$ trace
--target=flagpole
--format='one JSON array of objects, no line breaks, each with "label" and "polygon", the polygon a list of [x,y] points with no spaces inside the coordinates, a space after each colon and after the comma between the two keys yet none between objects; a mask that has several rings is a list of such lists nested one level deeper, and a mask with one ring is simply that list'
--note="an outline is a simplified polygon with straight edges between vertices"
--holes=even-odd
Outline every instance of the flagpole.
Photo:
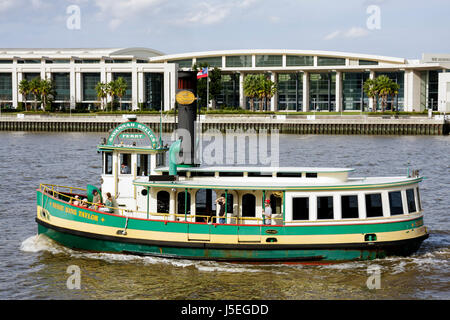
[{"label": "flagpole", "polygon": [[206,98],[207,102],[207,109],[209,112],[209,71],[207,68],[207,81],[206,79],[207,83],[207,100]]}]

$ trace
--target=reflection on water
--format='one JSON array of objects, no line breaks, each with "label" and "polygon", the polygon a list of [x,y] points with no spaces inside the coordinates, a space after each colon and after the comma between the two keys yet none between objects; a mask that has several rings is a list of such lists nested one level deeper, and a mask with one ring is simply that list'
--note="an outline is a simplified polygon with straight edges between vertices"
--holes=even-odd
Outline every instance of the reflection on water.
[{"label": "reflection on water", "polygon": [[[394,257],[381,260],[327,264],[260,264],[178,260],[149,257],[76,251],[61,246],[45,237],[36,235],[35,211],[35,190],[40,182],[82,187],[88,184],[99,184],[100,157],[95,150],[102,134],[88,134],[0,133],[0,167],[2,180],[0,206],[5,229],[0,235],[2,246],[0,264],[0,299],[266,299],[448,299],[450,295],[449,247],[450,231],[448,219],[449,177],[449,164],[445,160],[450,152],[449,137],[287,136],[281,135],[280,165],[352,167],[356,169],[352,176],[400,175],[405,173],[408,166],[419,170],[428,178],[420,185],[426,224],[430,232],[430,237],[415,255],[408,257]],[[68,290],[66,283],[70,275],[66,269],[72,265],[79,266],[81,271],[81,290]],[[367,284],[370,266],[378,266],[380,273],[380,289],[368,289]]]}]

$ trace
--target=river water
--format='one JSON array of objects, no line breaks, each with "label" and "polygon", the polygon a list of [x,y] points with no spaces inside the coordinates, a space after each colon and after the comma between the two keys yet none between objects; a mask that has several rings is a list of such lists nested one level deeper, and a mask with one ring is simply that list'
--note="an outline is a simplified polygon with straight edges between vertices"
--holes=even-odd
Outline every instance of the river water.
[{"label": "river water", "polygon": [[[0,233],[0,299],[160,299],[219,300],[236,299],[278,300],[341,299],[450,299],[450,249],[449,189],[450,183],[450,137],[374,136],[280,135],[280,166],[349,167],[356,169],[350,176],[371,176],[404,175],[408,166],[419,170],[426,178],[421,185],[421,197],[430,238],[424,242],[420,250],[412,256],[362,262],[350,262],[322,265],[296,264],[241,264],[167,259],[113,254],[89,253],[67,249],[42,236],[37,237],[35,189],[42,183],[84,187],[88,184],[99,184],[101,160],[96,148],[104,134],[94,133],[60,133],[0,132],[0,213],[3,227]],[[70,275],[66,270],[74,264],[81,271],[80,289],[68,289],[67,282]],[[369,270],[379,270],[379,284],[376,289],[367,285],[369,277],[374,274]]]}]

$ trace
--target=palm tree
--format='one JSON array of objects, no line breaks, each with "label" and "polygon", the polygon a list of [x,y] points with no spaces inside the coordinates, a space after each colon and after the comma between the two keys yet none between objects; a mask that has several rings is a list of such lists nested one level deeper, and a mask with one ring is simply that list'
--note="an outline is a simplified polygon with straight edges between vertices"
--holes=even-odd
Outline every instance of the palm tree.
[{"label": "palm tree", "polygon": [[20,81],[18,89],[19,89],[19,93],[21,94],[23,98],[23,102],[24,104],[25,110],[27,109],[26,102],[26,98],[27,96],[30,92],[30,86],[28,80],[24,79]]},{"label": "palm tree", "polygon": [[29,82],[29,85],[30,93],[32,93],[34,97],[34,110],[37,111],[37,101],[39,96],[40,98],[40,82],[41,82],[40,78],[36,77]]},{"label": "palm tree", "polygon": [[98,82],[95,88],[97,94],[97,98],[100,100],[101,104],[101,109],[104,110],[104,106],[106,102],[106,99],[108,95],[108,88],[107,84],[102,82]]},{"label": "palm tree", "polygon": [[114,103],[114,99],[117,94],[117,86],[116,81],[109,81],[111,82],[107,83],[107,92],[108,94],[111,98],[111,111],[115,110],[114,109],[113,107]]},{"label": "palm tree", "polygon": [[377,104],[379,92],[378,84],[376,80],[377,79],[368,79],[364,82],[363,89],[364,91],[367,96],[372,99],[373,103],[374,111],[375,113],[377,109]]},{"label": "palm tree", "polygon": [[247,96],[250,100],[250,107],[251,111],[255,111],[254,104],[254,98],[258,96],[258,80],[257,82],[258,76],[256,75],[250,74],[246,76],[245,75],[243,86],[245,96]]},{"label": "palm tree", "polygon": [[52,80],[44,79],[45,80],[40,80],[39,85],[39,91],[43,104],[44,109],[45,109],[49,100],[50,99],[55,96],[54,84]]},{"label": "palm tree", "polygon": [[[265,75],[261,75],[259,76],[260,96],[264,99],[266,108],[267,110],[267,105],[271,98],[275,95],[277,91],[277,87],[275,83],[270,79],[264,76]],[[260,105],[260,111],[262,111],[262,105]]]},{"label": "palm tree", "polygon": [[377,79],[376,79],[379,91],[379,95],[381,96],[381,108],[383,113],[387,105],[387,100],[389,95],[393,97],[397,95],[399,90],[399,85],[388,77],[384,75],[377,77]]},{"label": "palm tree", "polygon": [[128,86],[126,81],[121,77],[120,77],[115,80],[116,94],[117,95],[119,99],[120,109],[122,112],[122,99],[126,92]]}]

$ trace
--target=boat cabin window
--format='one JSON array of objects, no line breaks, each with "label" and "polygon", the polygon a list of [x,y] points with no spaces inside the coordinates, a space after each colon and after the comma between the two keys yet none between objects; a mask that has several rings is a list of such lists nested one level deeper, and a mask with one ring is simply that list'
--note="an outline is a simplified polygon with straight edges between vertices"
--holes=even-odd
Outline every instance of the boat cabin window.
[{"label": "boat cabin window", "polygon": [[243,177],[243,172],[219,172],[219,176],[224,177]]},{"label": "boat cabin window", "polygon": [[242,217],[255,217],[256,213],[256,197],[252,194],[244,194],[242,198]]},{"label": "boat cabin window", "polygon": [[165,165],[165,153],[157,153],[156,156],[156,167],[166,166]]},{"label": "boat cabin window", "polygon": [[296,197],[292,198],[292,219],[295,220],[309,220],[309,197]]},{"label": "boat cabin window", "polygon": [[216,202],[217,196],[215,191],[211,189],[199,189],[196,194],[196,222],[204,222],[208,221],[207,217],[215,216],[216,210]]},{"label": "boat cabin window", "polygon": [[151,156],[147,154],[139,154],[137,158],[137,174],[138,176],[142,176],[149,175],[151,167]]},{"label": "boat cabin window", "polygon": [[312,173],[308,172],[305,174],[306,178],[317,178],[317,173]]},{"label": "boat cabin window", "polygon": [[366,205],[366,215],[368,218],[373,217],[379,217],[383,216],[382,199],[381,195],[382,194],[379,193],[375,194],[367,194],[365,195]]},{"label": "boat cabin window", "polygon": [[111,152],[104,152],[103,155],[104,159],[103,163],[104,165],[103,170],[103,174],[112,174],[113,172],[113,153]]},{"label": "boat cabin window", "polygon": [[414,195],[414,189],[407,189],[406,192],[407,199],[408,213],[411,213],[416,212],[416,207]]},{"label": "boat cabin window", "polygon": [[404,213],[403,211],[403,207],[402,200],[401,191],[393,191],[395,192],[390,192],[388,193],[389,197],[389,203],[390,211],[391,215],[400,215]]},{"label": "boat cabin window", "polygon": [[279,214],[281,213],[282,201],[282,196],[278,194],[271,194],[270,197],[270,205],[272,210],[272,214]]},{"label": "boat cabin window", "polygon": [[169,213],[170,196],[169,192],[165,191],[159,191],[157,194],[157,212],[160,213]]},{"label": "boat cabin window", "polygon": [[[189,214],[191,213],[190,206],[191,201],[191,197],[189,192],[185,193],[184,191],[180,192],[179,192],[177,196],[177,214],[183,215],[185,213]],[[186,213],[185,211],[185,205],[187,208]]]},{"label": "boat cabin window", "polygon": [[296,177],[300,178],[302,177],[302,173],[300,172],[296,173],[294,172],[288,173],[290,172],[278,172],[277,175],[277,177]]},{"label": "boat cabin window", "polygon": [[333,219],[333,197],[331,196],[326,196],[322,197],[317,197],[317,219]]},{"label": "boat cabin window", "polygon": [[419,189],[417,186],[416,191],[417,196],[418,210],[421,211],[422,209],[420,196]]},{"label": "boat cabin window", "polygon": [[272,177],[272,173],[270,172],[248,172],[248,177]]},{"label": "boat cabin window", "polygon": [[345,219],[357,218],[359,217],[358,206],[358,196],[356,195],[343,195],[341,198],[341,206],[342,218]]},{"label": "boat cabin window", "polygon": [[120,173],[123,174],[131,174],[131,154],[120,153]]}]

